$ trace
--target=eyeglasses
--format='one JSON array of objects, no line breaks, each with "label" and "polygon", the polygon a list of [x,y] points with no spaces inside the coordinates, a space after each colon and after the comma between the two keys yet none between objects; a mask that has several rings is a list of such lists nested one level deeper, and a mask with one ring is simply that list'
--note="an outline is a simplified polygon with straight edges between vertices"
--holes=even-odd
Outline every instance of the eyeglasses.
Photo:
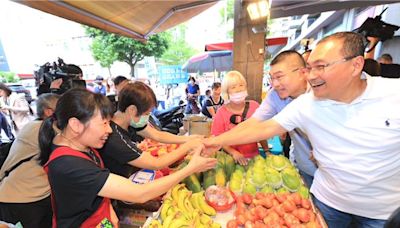
[{"label": "eyeglasses", "polygon": [[352,57],[347,57],[330,63],[324,64],[322,64],[314,66],[307,65],[305,69],[306,69],[307,73],[312,73],[320,75],[324,74],[326,68],[333,65],[341,63],[346,62],[358,56],[350,56]]},{"label": "eyeglasses", "polygon": [[281,82],[283,79],[285,77],[290,73],[296,72],[297,71],[303,68],[296,68],[292,70],[287,73],[280,73],[274,77],[269,73],[268,78],[269,83],[272,84],[275,80],[279,82]]}]

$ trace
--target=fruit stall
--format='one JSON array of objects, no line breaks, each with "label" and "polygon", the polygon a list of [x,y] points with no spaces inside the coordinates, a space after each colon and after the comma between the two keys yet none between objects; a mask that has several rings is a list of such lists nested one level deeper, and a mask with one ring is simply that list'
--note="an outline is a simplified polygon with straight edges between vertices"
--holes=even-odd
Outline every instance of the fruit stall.
[{"label": "fruit stall", "polygon": [[[249,161],[248,165],[244,166],[235,163],[234,159],[222,150],[215,154],[218,161],[217,168],[198,174],[194,174],[188,177],[164,195],[162,205],[159,210],[147,219],[143,227],[197,227],[233,227],[327,227],[321,215],[312,203],[309,192],[297,170],[286,157],[279,155],[271,155],[266,158],[260,155],[255,157]],[[176,169],[184,167],[189,161],[184,160]]]}]

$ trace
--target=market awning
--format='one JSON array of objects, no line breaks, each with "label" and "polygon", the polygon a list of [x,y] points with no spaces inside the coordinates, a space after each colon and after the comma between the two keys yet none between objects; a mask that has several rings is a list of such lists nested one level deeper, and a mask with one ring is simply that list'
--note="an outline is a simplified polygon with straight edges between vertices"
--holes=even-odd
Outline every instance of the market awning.
[{"label": "market awning", "polygon": [[[229,50],[233,50],[233,42],[220,42],[222,43],[206,44],[205,47],[205,51],[214,51]],[[266,42],[266,46],[268,47],[278,45],[286,45],[288,38],[286,37],[278,37],[274,38],[269,38],[265,40]]]},{"label": "market awning", "polygon": [[344,0],[326,0],[322,1],[310,0],[306,1],[286,0],[272,0],[270,11],[270,19],[276,18],[308,14],[314,14],[323,12],[330,11],[345,9],[349,9],[359,7],[364,7],[378,5],[395,3],[396,2],[400,2],[399,0],[376,0],[378,1],[370,0],[360,0],[356,1]]},{"label": "market awning", "polygon": [[44,0],[40,1],[32,0],[13,0],[16,2],[55,15],[83,24],[98,28],[110,32],[134,38],[135,39],[144,40],[152,34],[164,31],[188,20],[209,8],[218,2],[217,0],[198,0],[152,1],[137,0],[131,1],[84,1],[68,0],[56,1]]}]

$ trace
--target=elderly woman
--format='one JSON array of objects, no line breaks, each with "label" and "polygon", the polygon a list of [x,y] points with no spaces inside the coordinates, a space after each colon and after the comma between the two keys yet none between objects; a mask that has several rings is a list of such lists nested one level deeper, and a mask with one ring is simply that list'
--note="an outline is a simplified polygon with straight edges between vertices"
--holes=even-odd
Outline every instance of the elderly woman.
[{"label": "elderly woman", "polygon": [[8,156],[0,170],[0,220],[14,223],[21,222],[24,227],[51,227],[52,212],[50,198],[50,187],[48,181],[47,176],[42,167],[37,161],[40,151],[38,143],[39,130],[44,118],[52,116],[59,98],[57,94],[46,93],[39,96],[36,102],[37,119],[28,123],[20,131],[12,145]]},{"label": "elderly woman", "polygon": [[[213,135],[219,135],[233,128],[238,124],[246,119],[250,118],[251,116],[259,106],[258,102],[251,100],[245,100],[248,95],[247,90],[247,84],[245,79],[241,73],[237,71],[230,71],[225,76],[223,80],[221,89],[222,97],[225,103],[221,108],[219,108],[214,118],[211,131]],[[247,159],[256,156],[259,152],[257,143],[249,143],[249,144],[226,146],[223,147],[224,151],[232,155],[236,162],[243,165],[247,165]],[[267,148],[265,141],[262,141],[263,147]]]},{"label": "elderly woman", "polygon": [[25,94],[20,94],[13,92],[8,86],[3,83],[0,83],[0,97],[1,111],[9,115],[16,132],[21,129],[31,120],[31,110],[29,104],[25,98]]}]

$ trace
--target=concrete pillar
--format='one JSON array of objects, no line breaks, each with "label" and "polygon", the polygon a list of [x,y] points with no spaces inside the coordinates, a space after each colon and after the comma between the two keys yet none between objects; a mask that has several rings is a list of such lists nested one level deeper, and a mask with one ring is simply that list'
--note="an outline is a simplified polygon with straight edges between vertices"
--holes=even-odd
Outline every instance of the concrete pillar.
[{"label": "concrete pillar", "polygon": [[234,8],[234,28],[233,69],[241,72],[247,81],[249,97],[247,98],[261,102],[261,100],[264,60],[265,44],[265,31],[260,31],[261,28],[266,27],[266,17],[262,18],[256,21],[251,21],[248,14],[247,9],[248,4],[256,1],[250,0],[236,0]]}]

